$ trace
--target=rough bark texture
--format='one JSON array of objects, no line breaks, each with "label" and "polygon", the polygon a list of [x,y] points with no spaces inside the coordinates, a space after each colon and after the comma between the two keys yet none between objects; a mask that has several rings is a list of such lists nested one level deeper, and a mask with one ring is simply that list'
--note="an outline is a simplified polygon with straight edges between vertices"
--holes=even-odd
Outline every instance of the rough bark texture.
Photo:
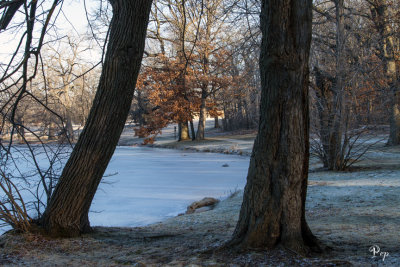
[{"label": "rough bark texture", "polygon": [[305,220],[305,204],[308,174],[309,146],[308,84],[309,72],[308,63],[311,35],[311,0],[262,0],[261,20],[262,40],[260,61],[261,81],[262,90],[260,123],[251,158],[240,216],[231,244],[244,248],[272,248],[279,244],[304,254],[311,247],[317,247],[317,241],[309,229]]},{"label": "rough bark texture", "polygon": [[113,9],[113,16],[106,56],[97,92],[85,127],[64,169],[42,219],[43,228],[52,236],[75,236],[90,230],[88,214],[91,203],[106,168],[113,154],[128,114],[143,54],[146,32],[151,4],[152,0],[138,0],[134,1],[120,0],[109,0]]}]

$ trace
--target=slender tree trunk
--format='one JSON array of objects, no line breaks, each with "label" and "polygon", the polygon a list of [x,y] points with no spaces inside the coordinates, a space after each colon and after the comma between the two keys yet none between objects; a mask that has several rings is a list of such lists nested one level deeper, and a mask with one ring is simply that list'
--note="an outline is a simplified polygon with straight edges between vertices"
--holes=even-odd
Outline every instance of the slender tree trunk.
[{"label": "slender tree trunk", "polygon": [[129,111],[144,49],[146,32],[152,0],[138,0],[134,1],[122,0],[109,0],[113,9],[113,16],[110,27],[111,27],[107,52],[98,88],[86,125],[75,146],[51,198],[42,219],[43,228],[52,236],[75,236],[90,230],[88,215],[92,200],[108,164],[113,154]]},{"label": "slender tree trunk", "polygon": [[332,103],[334,98],[332,86],[333,77],[329,76],[321,71],[318,67],[314,67],[314,71],[316,87],[315,90],[316,96],[318,100],[317,108],[319,119],[319,130],[320,140],[323,150],[322,161],[325,168],[329,169],[329,164],[331,161],[329,157],[331,148],[331,140],[330,138],[333,126],[332,119],[334,116],[330,115],[334,112]]},{"label": "slender tree trunk", "polygon": [[318,112],[320,121],[319,130],[323,151],[323,161],[324,167],[330,170],[339,170],[343,168],[344,149],[342,136],[347,130],[345,127],[345,114],[346,104],[344,100],[345,94],[345,60],[344,47],[345,43],[344,12],[344,0],[335,0],[336,26],[335,66],[336,73],[334,77],[324,73],[316,66],[314,70],[316,83],[316,95],[318,99]]},{"label": "slender tree trunk", "polygon": [[204,140],[205,136],[206,117],[207,113],[206,102],[207,93],[205,90],[207,89],[203,89],[202,91],[202,95],[200,109],[199,119],[198,128],[196,136],[196,140]]},{"label": "slender tree trunk", "polygon": [[48,135],[48,140],[54,140],[55,138],[55,129],[54,124],[50,121],[48,125],[48,132],[47,137]]},{"label": "slender tree trunk", "polygon": [[390,129],[389,138],[387,144],[387,145],[391,146],[394,145],[400,145],[400,91],[399,89],[400,85],[397,85],[397,87],[393,86],[392,87],[390,93],[391,104],[390,113]]},{"label": "slender tree trunk", "polygon": [[333,170],[337,170],[341,168],[341,162],[344,160],[341,158],[342,152],[342,140],[344,119],[343,112],[345,104],[344,101],[344,84],[345,80],[344,75],[345,75],[344,70],[345,61],[344,52],[344,43],[345,39],[344,32],[344,0],[335,0],[336,26],[336,38],[335,65],[336,73],[334,83],[334,92],[332,101],[333,103],[332,121],[332,125],[330,129],[329,144],[330,142],[329,150],[325,153],[328,153],[328,169]]},{"label": "slender tree trunk", "polygon": [[219,120],[218,116],[215,116],[214,119],[214,128],[220,128],[219,121]]},{"label": "slender tree trunk", "polygon": [[261,84],[262,91],[259,129],[253,148],[239,220],[235,230],[231,244],[246,248],[272,248],[279,244],[301,253],[308,251],[309,247],[317,247],[317,240],[312,234],[305,220],[305,203],[308,177],[309,137],[308,83],[309,75],[308,63],[311,37],[312,0],[262,0],[261,19],[262,40],[260,60]]},{"label": "slender tree trunk", "polygon": [[388,85],[386,90],[390,101],[390,133],[387,145],[400,145],[400,94],[399,90],[400,85],[397,72],[398,72],[395,59],[394,40],[394,35],[390,21],[390,17],[393,16],[391,6],[390,8],[387,0],[374,0],[370,2],[370,8],[373,21],[380,37],[379,47],[381,60],[383,61],[386,79]]},{"label": "slender tree trunk", "polygon": [[74,141],[74,134],[72,120],[71,115],[69,110],[66,111],[66,116],[65,120],[66,124],[66,133],[70,141]]},{"label": "slender tree trunk", "polygon": [[24,129],[23,124],[24,124],[23,117],[21,116],[16,119],[16,120],[19,125],[17,126],[18,130],[18,134],[17,136],[19,141],[22,142],[24,141],[25,135],[25,127]]},{"label": "slender tree trunk", "polygon": [[214,21],[212,9],[209,1],[202,2],[205,6],[205,19],[204,40],[202,40],[204,43],[202,54],[202,71],[205,79],[202,85],[200,111],[198,128],[196,136],[196,140],[205,140],[205,131],[207,112],[206,101],[207,103],[209,80],[208,82],[209,77],[210,67],[210,59],[209,61],[210,54],[209,47],[210,49],[211,29],[211,25]]},{"label": "slender tree trunk", "polygon": [[192,141],[196,140],[195,139],[195,135],[196,137],[195,132],[194,126],[193,119],[190,119],[189,124],[190,122],[190,128],[192,137]]}]

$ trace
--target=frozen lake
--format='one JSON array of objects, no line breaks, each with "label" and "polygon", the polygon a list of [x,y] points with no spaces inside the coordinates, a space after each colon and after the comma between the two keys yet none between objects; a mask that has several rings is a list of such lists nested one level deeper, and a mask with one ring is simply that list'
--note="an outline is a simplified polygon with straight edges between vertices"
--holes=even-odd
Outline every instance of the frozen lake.
[{"label": "frozen lake", "polygon": [[[211,153],[198,153],[166,149],[139,147],[118,147],[106,171],[106,175],[116,173],[116,175],[105,177],[95,196],[89,216],[92,226],[140,226],[160,221],[183,212],[194,201],[207,197],[223,198],[236,189],[242,189],[245,184],[247,171],[249,163],[249,157]],[[223,167],[226,163],[229,167]]]},{"label": "frozen lake", "polygon": [[[249,157],[211,153],[197,153],[188,151],[143,147],[117,147],[113,157],[93,201],[89,216],[90,221],[92,226],[141,226],[157,222],[186,211],[186,207],[194,201],[207,197],[224,198],[235,190],[244,188],[249,162]],[[24,165],[30,165],[25,163],[18,167],[25,169]],[[46,160],[39,165],[47,166]],[[6,230],[2,228],[0,233]]]}]

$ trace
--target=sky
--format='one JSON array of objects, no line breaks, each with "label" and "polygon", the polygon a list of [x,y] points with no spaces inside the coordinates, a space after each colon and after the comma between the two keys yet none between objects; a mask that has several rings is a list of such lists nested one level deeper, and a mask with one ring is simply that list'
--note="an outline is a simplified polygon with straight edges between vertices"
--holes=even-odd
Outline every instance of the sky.
[{"label": "sky", "polygon": [[[56,22],[57,30],[57,35],[62,36],[67,34],[72,35],[70,34],[76,35],[85,33],[87,30],[87,24],[88,26],[84,5],[84,1],[72,0],[68,0],[63,2],[62,9],[63,12],[60,12]],[[7,31],[0,33],[0,62],[4,63],[8,62],[11,54],[14,50],[17,45],[20,38],[19,35],[12,32]],[[93,10],[96,6],[97,1],[86,1],[86,6],[89,11]],[[49,35],[55,36],[54,32],[49,32]],[[89,56],[93,58],[93,55]]]}]

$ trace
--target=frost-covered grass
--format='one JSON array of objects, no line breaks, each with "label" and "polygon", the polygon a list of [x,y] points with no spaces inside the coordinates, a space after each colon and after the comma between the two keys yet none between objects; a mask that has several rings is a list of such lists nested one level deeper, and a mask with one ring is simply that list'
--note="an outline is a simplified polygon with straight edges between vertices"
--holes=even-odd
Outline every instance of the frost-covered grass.
[{"label": "frost-covered grass", "polygon": [[[321,165],[314,157],[311,162],[306,208],[306,217],[312,231],[324,244],[331,247],[332,251],[319,258],[301,258],[284,251],[261,251],[238,255],[202,254],[201,251],[219,246],[229,239],[234,229],[241,205],[241,192],[221,202],[214,210],[203,213],[173,217],[185,210],[187,205],[206,196],[222,197],[244,187],[249,161],[249,156],[226,155],[219,153],[197,153],[193,151],[207,151],[233,153],[238,150],[251,151],[254,134],[224,134],[215,131],[207,140],[199,142],[182,142],[178,144],[173,141],[173,129],[169,128],[164,139],[160,138],[158,145],[173,147],[181,150],[144,147],[118,147],[104,179],[95,197],[90,215],[91,225],[114,226],[141,226],[134,228],[121,228],[99,227],[96,233],[78,239],[43,241],[39,238],[32,241],[18,237],[9,237],[7,252],[16,256],[15,261],[24,264],[51,266],[56,261],[61,264],[75,266],[84,265],[110,266],[150,264],[157,265],[184,266],[192,264],[209,264],[215,266],[224,266],[228,264],[271,266],[336,266],[347,266],[346,261],[358,266],[400,266],[399,234],[400,212],[400,147],[385,147],[383,142],[379,142],[366,154],[366,158],[346,172],[330,172],[320,170]],[[377,244],[383,252],[389,253],[385,261],[380,256],[373,258],[369,248]],[[124,138],[130,144],[139,141],[128,134],[131,128],[127,127]]]}]

